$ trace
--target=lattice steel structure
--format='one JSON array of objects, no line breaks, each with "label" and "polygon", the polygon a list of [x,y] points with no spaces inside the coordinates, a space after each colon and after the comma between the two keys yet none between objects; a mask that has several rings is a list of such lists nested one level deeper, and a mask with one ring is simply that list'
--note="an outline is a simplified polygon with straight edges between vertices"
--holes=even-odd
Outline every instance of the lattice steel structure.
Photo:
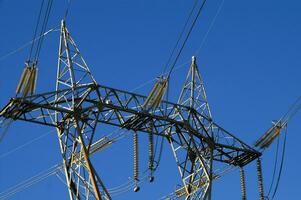
[{"label": "lattice steel structure", "polygon": [[177,196],[189,199],[210,199],[211,184],[214,177],[212,163],[217,162],[229,165],[242,167],[258,158],[261,154],[215,123],[212,119],[205,93],[204,87],[194,58],[181,95],[177,104],[165,101],[161,102],[160,106],[150,109],[145,109],[144,103],[148,97],[100,85],[96,83],[63,21],[61,27],[61,32],[58,65],[57,82],[55,91],[23,97],[15,97],[3,108],[0,114],[2,117],[56,127],[63,159],[66,179],[70,196],[70,199],[112,199],[90,160],[91,145],[104,137],[96,134],[95,130],[98,123],[106,124],[134,131],[138,133],[145,132],[164,137],[170,142],[181,176],[183,187],[176,191]]},{"label": "lattice steel structure", "polygon": [[[192,135],[186,135],[182,133],[172,132],[170,143],[175,157],[184,186],[184,187],[177,191],[177,196],[185,195],[189,197],[191,196],[196,199],[210,199],[211,197],[212,174],[213,148],[209,144],[203,145],[200,139]],[[188,111],[188,123],[193,124],[193,128],[197,130],[204,129],[209,135],[214,132],[211,131],[214,127],[210,124],[212,120],[211,112],[209,107],[203,82],[196,62],[196,58],[192,56],[192,62],[188,72],[186,80],[179,98],[178,103],[180,105],[186,106],[200,113],[200,114],[208,119],[204,121],[202,116],[195,120],[195,116]],[[199,123],[193,123],[193,121],[197,121],[199,120],[204,122],[207,124]],[[201,150],[199,154],[195,153],[197,149]],[[179,114],[176,111],[175,116]]]}]

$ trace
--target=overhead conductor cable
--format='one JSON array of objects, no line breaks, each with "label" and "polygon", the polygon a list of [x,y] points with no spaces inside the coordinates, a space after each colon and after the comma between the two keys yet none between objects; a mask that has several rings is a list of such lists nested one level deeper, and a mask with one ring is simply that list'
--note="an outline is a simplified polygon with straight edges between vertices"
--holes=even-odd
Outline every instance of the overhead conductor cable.
[{"label": "overhead conductor cable", "polygon": [[[36,87],[37,79],[37,64],[41,49],[43,41],[45,36],[45,32],[49,18],[52,6],[53,0],[48,0],[45,13],[43,13],[45,0],[43,0],[41,4],[37,22],[34,32],[34,34],[29,54],[28,59],[25,63],[25,67],[22,73],[18,84],[16,90],[16,95],[20,94],[24,97],[28,95],[33,95],[35,91]],[[37,32],[39,31],[39,27],[41,27],[39,36],[36,40]],[[42,14],[44,17],[43,22],[40,24],[42,18]],[[35,50],[34,57],[32,57],[33,53]],[[37,39],[37,44],[35,43]]]},{"label": "overhead conductor cable", "polygon": [[[203,0],[190,27],[178,52],[173,63],[172,63],[169,71],[167,77],[160,76],[148,96],[144,104],[144,107],[154,108],[159,106],[168,88],[169,79],[173,70],[174,70],[176,64],[186,44],[195,25],[204,7],[207,0]],[[176,43],[175,47],[174,47],[165,67],[164,65],[163,74],[164,74],[168,64],[169,64],[177,46],[179,45],[181,38],[182,38],[189,21],[191,19],[192,15],[198,4],[199,0],[196,0],[191,11],[180,35]]]}]

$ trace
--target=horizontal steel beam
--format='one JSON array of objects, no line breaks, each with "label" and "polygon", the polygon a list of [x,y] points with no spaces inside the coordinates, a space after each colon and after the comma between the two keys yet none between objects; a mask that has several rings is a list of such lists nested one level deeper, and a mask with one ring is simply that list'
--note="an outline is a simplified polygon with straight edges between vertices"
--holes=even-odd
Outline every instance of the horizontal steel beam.
[{"label": "horizontal steel beam", "polygon": [[[62,116],[62,119],[67,120],[77,114],[81,121],[89,120],[88,115],[85,115],[86,112],[92,112],[99,113],[99,122],[135,131],[148,132],[172,139],[171,135],[180,132],[197,137],[203,145],[190,151],[200,151],[204,150],[208,147],[214,149],[213,160],[237,166],[244,166],[261,155],[261,154],[212,121],[191,108],[163,100],[158,108],[149,109],[145,109],[143,105],[147,97],[137,94],[100,85],[96,86],[92,84],[74,88],[80,93],[89,89],[90,93],[84,100],[76,111],[73,111],[65,105],[71,104],[72,97],[70,98],[72,91],[69,89],[51,92],[20,98],[12,98],[8,104],[1,110],[0,116],[17,120],[22,120],[45,125],[57,127],[61,125],[54,123],[53,117],[57,113]],[[56,94],[64,94],[64,99],[55,100]],[[100,94],[101,100],[96,98],[93,93]],[[195,120],[189,120],[192,116]]]}]

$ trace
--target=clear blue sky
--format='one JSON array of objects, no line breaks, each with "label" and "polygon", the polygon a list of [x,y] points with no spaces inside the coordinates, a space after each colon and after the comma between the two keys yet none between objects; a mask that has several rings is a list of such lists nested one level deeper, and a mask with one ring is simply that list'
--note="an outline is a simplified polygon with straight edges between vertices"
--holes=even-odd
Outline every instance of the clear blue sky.
[{"label": "clear blue sky", "polygon": [[[245,1],[226,0],[204,44],[196,56],[205,84],[209,101],[215,121],[251,145],[271,124],[271,120],[280,118],[300,94],[301,54],[301,2],[296,0],[287,1],[273,0],[261,1],[257,0]],[[177,38],[194,0],[147,0],[89,1],[74,0],[67,22],[70,31],[78,45],[98,83],[121,89],[131,90],[159,75]],[[45,135],[51,128],[19,122],[15,122],[0,146],[0,192],[17,183],[61,162],[58,143],[55,132]],[[29,0],[25,1],[7,0],[0,0],[0,56],[4,55],[31,40],[40,1]],[[131,137],[92,157],[93,161],[107,187],[111,188],[125,181],[132,175]],[[300,199],[300,147],[301,113],[289,123],[286,159],[277,199]],[[199,47],[222,0],[209,0],[178,63],[185,65],[174,72],[171,83],[171,101],[176,101],[189,66],[188,62]],[[157,199],[171,192],[180,181],[175,162],[169,146],[165,144],[162,162],[156,176],[155,183],[143,185],[139,193],[130,192],[117,198],[122,200],[135,199],[143,199],[150,200]],[[0,61],[0,88],[1,92],[0,105],[4,106],[13,95],[29,49],[27,48]],[[46,38],[42,51],[39,67],[38,92],[54,90],[59,35],[57,31]],[[55,175],[15,195],[10,199],[41,199],[45,200],[68,199],[66,188]],[[240,187],[238,170],[215,182],[213,190],[213,199],[240,199]],[[256,172],[255,164],[246,167],[247,179],[247,191],[249,199],[258,199]],[[265,187],[269,186],[272,174],[275,145],[263,155]],[[55,0],[53,10],[48,27],[58,26],[67,2]],[[7,155],[9,151],[44,134],[42,138],[23,148]],[[148,84],[136,92],[146,94],[153,84]],[[142,156],[146,157],[147,152],[146,142],[141,143]],[[99,125],[98,132],[105,134],[110,129],[104,129]]]}]

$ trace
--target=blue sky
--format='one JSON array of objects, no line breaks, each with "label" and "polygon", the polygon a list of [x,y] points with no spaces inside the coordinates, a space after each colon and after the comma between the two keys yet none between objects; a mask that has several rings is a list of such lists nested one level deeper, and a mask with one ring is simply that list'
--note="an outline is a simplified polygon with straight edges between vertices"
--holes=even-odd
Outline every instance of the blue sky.
[{"label": "blue sky", "polygon": [[[225,0],[219,14],[204,43],[200,46],[223,0],[209,0],[178,62],[179,69],[174,71],[171,81],[170,100],[176,101],[188,69],[191,56],[196,54],[205,85],[214,120],[226,129],[251,145],[271,124],[271,120],[280,118],[300,94],[301,50],[300,1],[294,0],[285,2],[277,0],[258,1],[243,1]],[[74,0],[67,21],[67,25],[98,83],[121,89],[130,90],[154,78],[160,74],[184,23],[193,1],[173,0],[158,0],[82,1]],[[0,146],[0,192],[17,183],[61,162],[58,143],[55,133],[50,128],[19,122],[15,122]],[[31,40],[40,2],[32,0],[25,1],[3,0],[0,3],[0,57],[21,46]],[[110,188],[126,181],[132,175],[131,138],[129,137],[93,157],[94,163],[104,181]],[[282,178],[276,199],[298,199],[300,195],[300,161],[298,155],[301,137],[299,133],[301,115],[299,114],[289,123],[285,164]],[[161,165],[156,175],[155,183],[143,185],[139,193],[129,192],[116,198],[121,200],[132,199],[157,199],[171,192],[180,181],[175,162],[169,146],[165,144]],[[13,95],[30,48],[26,48],[22,51],[0,60],[0,86],[1,92],[0,105],[4,106]],[[56,65],[59,34],[55,32],[50,34],[45,40],[41,54],[39,67],[38,92],[51,91],[55,88]],[[67,189],[56,176],[52,176],[44,181],[11,197],[11,199],[68,199]],[[238,171],[234,171],[214,183],[213,199],[240,199],[240,187]],[[256,172],[255,164],[246,167],[248,199],[258,199]],[[275,144],[263,156],[265,188],[268,188],[272,176]],[[57,27],[66,7],[66,1],[55,1],[48,28]],[[11,150],[42,135],[32,144],[8,154]],[[135,92],[147,94],[153,84],[148,84]],[[142,141],[141,150],[143,155],[147,155],[147,144]],[[100,124],[97,131],[102,132],[112,131],[109,129],[102,129]],[[140,140],[145,140],[145,134]]]}]

